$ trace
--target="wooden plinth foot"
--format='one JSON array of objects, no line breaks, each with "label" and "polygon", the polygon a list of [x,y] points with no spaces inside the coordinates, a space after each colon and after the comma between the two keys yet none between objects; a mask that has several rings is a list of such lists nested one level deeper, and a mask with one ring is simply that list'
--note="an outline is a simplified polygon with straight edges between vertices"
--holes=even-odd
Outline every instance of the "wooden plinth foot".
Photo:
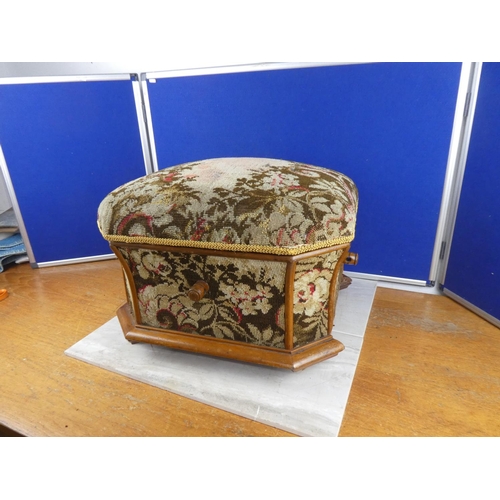
[{"label": "wooden plinth foot", "polygon": [[341,277],[340,288],[340,290],[347,288],[352,282],[352,278],[343,274]]},{"label": "wooden plinth foot", "polygon": [[280,349],[203,336],[192,334],[135,325],[128,303],[116,310],[118,318],[126,339],[134,343],[139,342],[154,344],[191,352],[230,359],[234,360],[299,371],[319,362],[335,356],[344,349],[344,345],[330,336],[302,347],[291,350]]}]

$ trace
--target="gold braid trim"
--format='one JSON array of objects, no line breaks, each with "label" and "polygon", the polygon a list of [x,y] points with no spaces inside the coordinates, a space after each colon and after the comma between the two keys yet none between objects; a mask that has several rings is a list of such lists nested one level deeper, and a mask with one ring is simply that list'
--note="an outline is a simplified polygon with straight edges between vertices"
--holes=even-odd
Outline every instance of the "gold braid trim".
[{"label": "gold braid trim", "polygon": [[292,247],[282,247],[259,245],[237,244],[230,244],[219,242],[214,242],[183,240],[137,236],[137,237],[118,235],[107,235],[102,232],[103,238],[110,242],[136,244],[160,245],[167,246],[197,248],[241,252],[249,252],[292,256],[315,250],[337,245],[345,244],[350,242],[354,239],[354,235],[346,237],[340,237],[333,240],[329,240],[310,244],[305,244]]}]

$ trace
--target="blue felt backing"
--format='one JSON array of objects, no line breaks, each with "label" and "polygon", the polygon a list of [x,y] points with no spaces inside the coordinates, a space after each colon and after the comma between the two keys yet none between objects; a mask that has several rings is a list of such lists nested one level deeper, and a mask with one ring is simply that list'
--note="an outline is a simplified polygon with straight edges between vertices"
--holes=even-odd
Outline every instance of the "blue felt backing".
[{"label": "blue felt backing", "polygon": [[106,194],[123,183],[145,174],[145,170],[131,81],[117,80],[111,81],[0,85],[0,140],[33,252],[37,263],[93,256],[112,253],[97,229],[97,207]]},{"label": "blue felt backing", "polygon": [[459,205],[444,287],[496,318],[500,320],[500,142],[499,138],[500,124],[500,63],[483,63],[481,77],[469,148]]}]

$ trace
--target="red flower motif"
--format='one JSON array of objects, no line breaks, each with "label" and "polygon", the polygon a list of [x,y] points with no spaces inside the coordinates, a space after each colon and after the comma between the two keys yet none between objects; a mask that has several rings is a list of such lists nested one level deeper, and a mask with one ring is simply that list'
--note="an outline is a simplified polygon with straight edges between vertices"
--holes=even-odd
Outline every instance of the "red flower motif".
[{"label": "red flower motif", "polygon": [[277,239],[277,245],[280,246],[282,241],[285,230],[284,228],[280,228],[278,232]]},{"label": "red flower motif", "polygon": [[170,172],[163,178],[164,182],[169,182],[173,181],[176,174],[175,172]]},{"label": "red flower motif", "polygon": [[196,241],[200,240],[203,234],[206,230],[206,225],[207,221],[203,218],[199,218],[197,222],[197,224],[195,232],[191,238],[192,241]]},{"label": "red flower motif", "polygon": [[[122,234],[125,229],[130,222],[136,220],[143,219],[146,223],[147,227],[152,231],[153,227],[152,226],[153,217],[142,213],[135,213],[127,216],[123,218],[117,228],[117,234]],[[129,232],[128,236],[133,236],[135,235]]]},{"label": "red flower motif", "polygon": [[238,307],[234,307],[233,309],[236,314],[238,318],[237,323],[240,324],[243,318],[243,316],[240,308]]}]

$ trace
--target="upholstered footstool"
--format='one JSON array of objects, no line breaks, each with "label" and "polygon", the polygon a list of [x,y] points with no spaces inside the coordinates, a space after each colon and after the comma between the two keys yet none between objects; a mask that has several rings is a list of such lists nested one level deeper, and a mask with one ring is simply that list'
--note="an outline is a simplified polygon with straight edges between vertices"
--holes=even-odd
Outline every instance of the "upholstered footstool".
[{"label": "upholstered footstool", "polygon": [[165,169],[130,182],[111,192],[101,203],[98,210],[98,226],[122,265],[127,301],[117,312],[125,337],[132,342],[146,342],[199,353],[294,370],[298,370],[338,354],[345,347],[331,335],[344,262],[350,258],[349,247],[354,236],[358,199],[357,188],[351,179],[332,170],[290,161],[260,158],[220,158],[188,163]]}]

